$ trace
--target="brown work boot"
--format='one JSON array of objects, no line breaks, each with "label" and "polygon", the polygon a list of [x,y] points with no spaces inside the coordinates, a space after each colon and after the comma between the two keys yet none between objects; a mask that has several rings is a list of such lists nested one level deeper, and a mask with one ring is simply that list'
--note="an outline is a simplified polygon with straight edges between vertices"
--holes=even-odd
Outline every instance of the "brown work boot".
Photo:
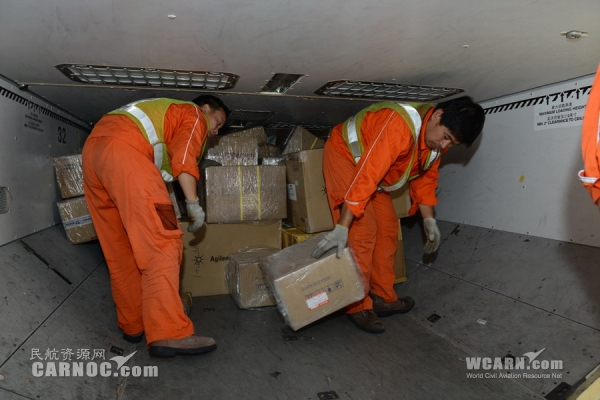
[{"label": "brown work boot", "polygon": [[385,327],[374,312],[373,310],[364,310],[356,313],[351,314],[347,314],[348,318],[360,329],[367,332],[376,334],[378,333],[382,333],[385,331]]},{"label": "brown work boot", "polygon": [[151,344],[149,350],[150,357],[173,357],[177,355],[193,355],[205,353],[215,350],[217,346],[215,342],[212,338],[191,335],[187,337],[179,339],[168,339],[156,341]]},{"label": "brown work boot", "polygon": [[376,295],[370,294],[373,301],[373,308],[378,317],[385,317],[390,316],[394,314],[403,314],[408,312],[414,307],[415,301],[410,297],[399,298],[395,301],[390,303],[385,302],[382,298]]}]

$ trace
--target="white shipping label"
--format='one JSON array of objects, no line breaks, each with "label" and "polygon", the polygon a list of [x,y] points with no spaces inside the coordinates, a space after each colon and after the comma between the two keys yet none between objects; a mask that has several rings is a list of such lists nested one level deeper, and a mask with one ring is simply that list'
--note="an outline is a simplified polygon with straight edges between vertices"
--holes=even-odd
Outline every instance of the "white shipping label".
[{"label": "white shipping label", "polygon": [[326,292],[323,291],[307,299],[306,300],[306,301],[308,308],[312,310],[316,308],[329,302],[329,300]]},{"label": "white shipping label", "polygon": [[84,216],[76,217],[76,218],[65,221],[63,221],[63,225],[65,229],[69,229],[93,223],[90,215],[82,215]]},{"label": "white shipping label", "polygon": [[287,185],[288,197],[289,199],[295,201],[297,201],[296,189],[296,185],[294,184],[289,184]]}]

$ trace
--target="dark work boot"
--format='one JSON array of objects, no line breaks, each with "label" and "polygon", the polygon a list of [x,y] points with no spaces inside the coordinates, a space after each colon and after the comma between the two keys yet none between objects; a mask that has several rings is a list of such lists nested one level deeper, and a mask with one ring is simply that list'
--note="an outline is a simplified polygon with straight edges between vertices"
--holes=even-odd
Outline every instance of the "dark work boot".
[{"label": "dark work boot", "polygon": [[348,318],[360,329],[367,332],[376,334],[378,333],[382,333],[385,331],[385,327],[379,319],[373,310],[364,310],[356,313],[351,314],[347,314]]},{"label": "dark work boot", "polygon": [[385,317],[390,316],[396,314],[403,314],[408,312],[414,307],[415,301],[410,297],[399,298],[395,301],[390,303],[385,302],[382,298],[376,295],[370,294],[373,301],[373,308],[378,317]]},{"label": "dark work boot", "polygon": [[130,343],[136,344],[141,342],[143,338],[144,333],[143,331],[139,333],[134,335],[129,335],[125,333],[123,333],[123,339]]}]

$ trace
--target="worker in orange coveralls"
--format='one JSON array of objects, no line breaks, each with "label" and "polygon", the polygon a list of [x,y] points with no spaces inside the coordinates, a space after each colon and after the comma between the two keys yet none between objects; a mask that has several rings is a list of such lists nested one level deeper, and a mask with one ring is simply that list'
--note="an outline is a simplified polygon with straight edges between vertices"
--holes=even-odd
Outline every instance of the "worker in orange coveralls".
[{"label": "worker in orange coveralls", "polygon": [[329,204],[336,226],[315,248],[313,256],[318,258],[326,251],[336,247],[339,259],[348,242],[367,285],[365,298],[347,307],[346,314],[358,328],[371,333],[382,333],[386,328],[378,318],[411,311],[415,301],[411,297],[398,298],[393,286],[395,278],[393,267],[397,244],[399,224],[389,193],[410,181],[410,195],[413,203],[409,212],[411,215],[420,210],[427,240],[424,250],[428,254],[437,251],[440,243],[440,233],[434,217],[434,207],[437,203],[436,191],[440,155],[453,145],[471,145],[481,132],[485,119],[484,110],[469,97],[465,96],[436,105],[416,105],[387,102],[372,105],[333,129],[324,149],[323,170]]},{"label": "worker in orange coveralls", "polygon": [[172,357],[178,354],[200,354],[216,349],[216,342],[210,337],[195,336],[193,322],[185,315],[179,292],[179,276],[183,248],[182,233],[164,181],[178,180],[186,199],[187,212],[192,221],[188,231],[193,232],[203,226],[205,214],[198,202],[196,182],[199,178],[198,161],[201,157],[208,137],[215,136],[226,121],[228,110],[221,100],[213,96],[203,95],[190,102],[161,98],[143,100],[129,104],[103,116],[94,128],[85,143],[82,153],[85,197],[109,269],[113,297],[117,310],[118,324],[126,341],[139,343],[145,333],[150,355],[156,357]]},{"label": "worker in orange coveralls", "polygon": [[596,74],[586,106],[583,120],[582,131],[582,152],[584,164],[584,170],[579,171],[579,178],[590,193],[594,204],[600,207],[600,126],[599,122],[600,116],[600,64]]}]

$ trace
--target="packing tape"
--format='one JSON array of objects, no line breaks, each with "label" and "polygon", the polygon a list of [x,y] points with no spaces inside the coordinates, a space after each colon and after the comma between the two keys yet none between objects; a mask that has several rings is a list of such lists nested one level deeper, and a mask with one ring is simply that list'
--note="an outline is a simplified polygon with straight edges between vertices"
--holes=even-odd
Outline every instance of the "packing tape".
[{"label": "packing tape", "polygon": [[256,167],[257,175],[257,197],[258,203],[257,207],[258,215],[258,220],[262,220],[261,198],[261,185],[260,174],[260,170],[259,166]]},{"label": "packing tape", "polygon": [[239,189],[240,209],[240,220],[242,221],[244,220],[243,203],[243,194],[242,179],[242,175],[241,166],[238,165],[238,181]]},{"label": "packing tape", "polygon": [[315,138],[313,142],[310,147],[310,149],[314,149],[313,148],[316,144],[319,139],[320,138],[316,137]]}]

